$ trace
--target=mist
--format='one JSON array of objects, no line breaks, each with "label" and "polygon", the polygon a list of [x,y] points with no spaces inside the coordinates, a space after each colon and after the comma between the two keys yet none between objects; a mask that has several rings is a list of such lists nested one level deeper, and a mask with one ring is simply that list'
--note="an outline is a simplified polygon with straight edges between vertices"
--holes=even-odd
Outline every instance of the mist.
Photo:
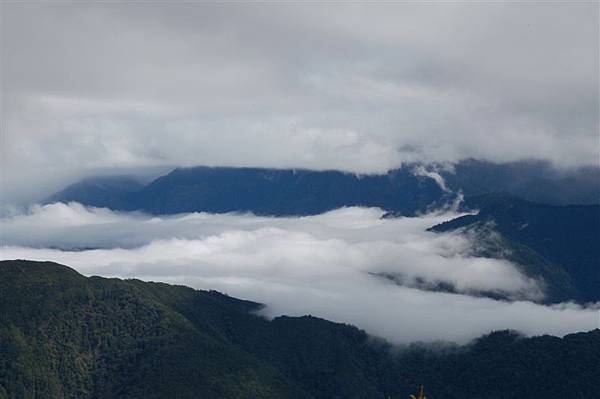
[{"label": "mist", "polygon": [[[199,289],[214,289],[236,297],[257,301],[267,305],[263,313],[267,317],[310,314],[336,321],[354,324],[370,333],[397,343],[444,340],[463,342],[492,330],[510,328],[529,334],[563,334],[596,328],[598,306],[584,307],[568,303],[549,306],[533,303],[543,297],[543,285],[521,274],[515,266],[504,260],[475,257],[476,237],[454,233],[437,234],[426,231],[428,227],[457,216],[454,212],[435,213],[412,218],[381,218],[384,212],[374,208],[345,208],[319,215],[299,218],[260,217],[249,214],[214,214],[198,213],[159,217],[136,213],[121,213],[99,208],[88,208],[76,203],[35,205],[26,212],[3,217],[0,225],[1,259],[50,260],[67,265],[86,275],[140,279],[186,285]],[[416,281],[432,284],[446,283],[455,287],[456,294],[417,289]],[[476,296],[482,291],[502,293],[510,299],[502,301]],[[383,277],[382,273],[402,276],[403,286]]]}]

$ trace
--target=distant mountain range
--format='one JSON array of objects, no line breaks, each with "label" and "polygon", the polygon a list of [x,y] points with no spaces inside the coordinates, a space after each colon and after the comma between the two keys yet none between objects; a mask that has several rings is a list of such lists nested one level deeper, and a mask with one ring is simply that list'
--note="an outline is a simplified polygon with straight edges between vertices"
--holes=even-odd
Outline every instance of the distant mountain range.
[{"label": "distant mountain range", "polygon": [[[546,162],[529,162],[495,164],[472,160],[456,164],[453,172],[414,164],[379,175],[358,175],[335,171],[288,170],[249,168],[213,168],[207,167],[179,168],[144,185],[127,176],[89,178],[72,185],[48,198],[46,202],[75,201],[83,204],[120,210],[140,210],[153,214],[172,214],[188,212],[252,212],[256,214],[281,216],[317,214],[345,206],[379,207],[389,212],[387,216],[412,215],[452,204],[462,192],[466,197],[460,206],[465,210],[480,210],[479,214],[466,216],[432,228],[439,232],[461,229],[464,233],[474,235],[478,243],[478,256],[505,258],[518,265],[523,273],[542,282],[545,295],[543,302],[561,302],[567,300],[584,301],[600,301],[600,169],[592,168],[563,172],[554,171]],[[453,287],[436,287],[451,292]],[[494,297],[498,294],[481,294]]]},{"label": "distant mountain range", "polygon": [[490,193],[503,192],[533,202],[554,205],[562,205],[575,204],[579,205],[594,204],[600,204],[600,167],[590,167],[568,170],[556,170],[546,161],[524,161],[499,164],[476,160],[466,160],[456,164],[453,172],[440,172],[446,181],[447,186],[454,191],[462,190],[467,197]]},{"label": "distant mountain range", "polygon": [[133,189],[123,190],[121,177],[112,185],[110,177],[101,178],[98,183],[95,178],[83,180],[50,197],[46,202],[75,201],[88,205],[100,206],[121,210],[141,210],[154,214],[171,214],[189,212],[209,212],[214,213],[237,212],[251,212],[262,215],[308,215],[321,213],[344,206],[374,206],[410,214],[425,210],[445,197],[443,190],[431,178],[415,176],[410,169],[395,170],[385,175],[372,175],[362,176],[336,171],[283,170],[251,168],[220,168],[196,167],[192,168],[178,168],[166,175],[156,179],[144,187],[132,184]]},{"label": "distant mountain range", "polygon": [[0,271],[0,398],[297,398],[406,398],[424,384],[427,397],[448,399],[469,397],[490,399],[591,398],[600,396],[600,329],[559,338],[547,336],[525,338],[508,331],[494,332],[464,346],[445,344],[430,346],[415,344],[401,349],[371,338],[357,328],[312,317],[280,317],[269,321],[253,314],[262,305],[229,297],[213,291],[198,291],[182,286],[95,277],[86,278],[68,267],[49,262],[1,261]]},{"label": "distant mountain range", "polygon": [[89,206],[100,207],[105,207],[111,209],[123,209],[129,207],[128,202],[135,194],[145,186],[134,177],[117,175],[118,176],[101,176],[86,178],[78,182],[67,187],[59,192],[52,195],[43,201],[44,203],[63,202],[75,201]]},{"label": "distant mountain range", "polygon": [[[544,162],[529,162],[498,164],[469,160],[456,164],[453,172],[430,166],[410,164],[381,175],[359,175],[335,171],[319,171],[280,169],[211,167],[178,168],[144,186],[133,179],[124,176],[87,178],[47,198],[45,202],[64,202],[75,201],[83,204],[120,210],[140,210],[154,214],[171,214],[187,212],[251,212],[262,215],[312,215],[345,206],[379,207],[397,215],[413,215],[450,203],[460,191],[467,196],[504,191],[528,200],[558,205],[571,204],[600,204],[600,168],[579,169],[569,172],[557,172]],[[444,187],[439,185],[440,180],[446,182]],[[430,176],[440,177],[437,182]]]}]

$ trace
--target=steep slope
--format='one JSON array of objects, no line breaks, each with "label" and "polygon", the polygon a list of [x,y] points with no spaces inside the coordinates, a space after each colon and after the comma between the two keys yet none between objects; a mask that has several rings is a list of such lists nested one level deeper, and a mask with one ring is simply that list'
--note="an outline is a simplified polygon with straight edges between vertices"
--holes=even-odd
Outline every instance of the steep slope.
[{"label": "steep slope", "polygon": [[388,344],[374,340],[356,328],[307,316],[298,318],[282,317],[268,321],[252,314],[261,305],[228,297],[215,292],[197,291],[185,287],[137,281],[83,277],[65,266],[47,262],[2,261],[0,268],[0,398],[164,398],[405,398],[423,382],[431,398],[525,398],[594,397],[600,394],[596,381],[600,378],[600,331],[571,335],[564,338],[540,337],[526,339],[510,332],[493,333],[465,346],[430,347],[419,345],[393,350]]},{"label": "steep slope", "polygon": [[[190,321],[157,299],[145,285],[134,282],[83,277],[69,268],[52,263],[22,262],[2,262],[0,269],[3,277],[0,283],[0,312],[3,316],[0,331],[0,384],[9,397],[26,397],[33,392],[35,397],[102,398],[226,397],[233,398],[270,397],[305,397],[299,389],[295,389],[273,368],[234,346],[223,342],[214,334],[196,328]],[[163,295],[174,301],[196,299],[205,308],[215,307],[214,302],[219,303],[219,297],[209,292],[197,292],[187,288],[162,286]],[[227,309],[230,314],[256,308],[256,304],[230,300]]]},{"label": "steep slope", "polygon": [[545,260],[548,265],[556,265],[566,273],[579,293],[578,299],[584,301],[600,301],[600,247],[599,243],[600,231],[600,205],[578,205],[556,206],[532,203],[506,194],[490,194],[466,198],[465,207],[480,210],[478,214],[465,216],[434,226],[431,230],[441,232],[464,228],[471,230],[491,230],[498,232],[506,244],[505,248],[523,259],[513,259],[526,266],[533,263],[526,256],[538,257],[538,263]]}]

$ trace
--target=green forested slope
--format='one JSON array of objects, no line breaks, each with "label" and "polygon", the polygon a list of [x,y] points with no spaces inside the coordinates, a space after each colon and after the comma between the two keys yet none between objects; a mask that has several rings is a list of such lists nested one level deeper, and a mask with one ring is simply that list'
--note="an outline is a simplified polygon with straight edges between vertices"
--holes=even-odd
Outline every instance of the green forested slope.
[{"label": "green forested slope", "polygon": [[[239,348],[223,341],[210,329],[199,328],[168,305],[194,299],[202,302],[207,296],[205,308],[211,308],[211,294],[180,287],[160,286],[162,296],[154,295],[155,287],[134,282],[96,278],[86,278],[63,266],[50,263],[3,262],[0,270],[2,274],[0,307],[1,321],[0,368],[1,384],[10,397],[62,397],[81,398],[133,397],[145,398],[229,397],[234,398],[303,396],[280,376],[275,369]],[[233,314],[237,309],[233,305],[230,310]]]},{"label": "green forested slope", "polygon": [[551,337],[523,338],[512,332],[495,332],[469,345],[438,348],[416,345],[404,348],[393,348],[353,327],[312,317],[282,317],[269,321],[251,314],[262,305],[232,298],[218,293],[156,283],[82,276],[67,267],[48,262],[2,261],[0,267],[0,398],[405,398],[424,383],[430,398],[519,398],[598,397],[600,374],[600,331],[571,335],[562,339]]}]

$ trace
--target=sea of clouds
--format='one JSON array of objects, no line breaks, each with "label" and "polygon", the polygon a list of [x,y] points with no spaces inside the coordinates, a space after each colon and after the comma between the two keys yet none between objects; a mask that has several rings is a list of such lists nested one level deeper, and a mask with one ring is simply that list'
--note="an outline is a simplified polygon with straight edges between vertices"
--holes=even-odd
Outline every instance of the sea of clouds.
[{"label": "sea of clouds", "polygon": [[[474,237],[453,233],[439,234],[427,231],[428,227],[458,216],[454,212],[436,213],[410,218],[382,218],[384,211],[374,208],[345,208],[319,215],[296,218],[261,217],[249,214],[216,214],[196,213],[159,217],[136,213],[122,213],[70,203],[58,203],[42,206],[36,205],[23,212],[7,215],[0,219],[0,259],[50,260],[70,266],[85,275],[142,279],[185,285],[200,289],[213,289],[238,297],[267,304],[262,313],[268,317],[310,314],[336,321],[354,324],[370,333],[398,343],[444,340],[463,342],[493,330],[511,328],[530,334],[547,334],[559,335],[596,328],[598,320],[598,305],[585,307],[570,303],[548,306],[533,302],[543,297],[543,285],[520,273],[517,267],[504,260],[477,257]],[[440,284],[451,285],[456,292],[450,293],[419,289]],[[494,292],[510,298],[503,301],[477,296],[482,292]],[[399,277],[394,281],[382,275]]]}]

